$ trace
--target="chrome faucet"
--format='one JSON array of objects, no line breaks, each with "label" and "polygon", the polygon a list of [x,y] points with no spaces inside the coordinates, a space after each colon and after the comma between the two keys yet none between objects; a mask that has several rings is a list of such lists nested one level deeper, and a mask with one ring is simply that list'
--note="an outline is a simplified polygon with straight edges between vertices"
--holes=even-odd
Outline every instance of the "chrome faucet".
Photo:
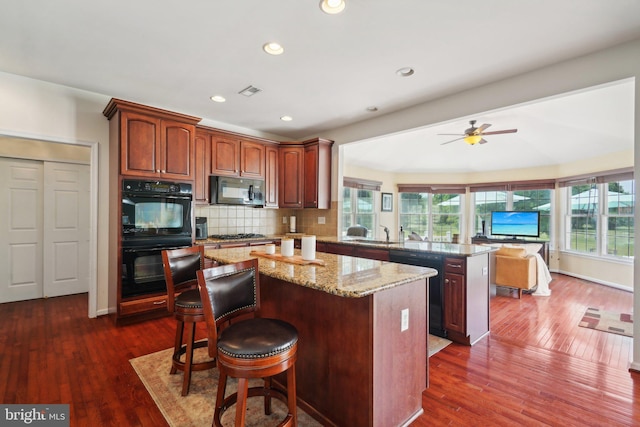
[{"label": "chrome faucet", "polygon": [[389,229],[386,226],[382,225],[380,226],[383,227],[384,231],[386,234],[386,242],[389,243],[390,239],[389,233]]}]

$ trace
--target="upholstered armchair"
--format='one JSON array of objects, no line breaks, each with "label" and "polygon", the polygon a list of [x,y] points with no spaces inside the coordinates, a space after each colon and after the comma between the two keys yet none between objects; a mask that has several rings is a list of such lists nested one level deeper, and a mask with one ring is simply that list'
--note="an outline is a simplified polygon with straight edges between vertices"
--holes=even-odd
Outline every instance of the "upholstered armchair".
[{"label": "upholstered armchair", "polygon": [[518,289],[518,297],[521,298],[522,291],[531,289],[535,287],[537,283],[537,261],[535,256],[527,253],[526,249],[522,247],[510,247],[502,246],[496,253],[496,275],[495,279],[496,285],[506,287]]}]

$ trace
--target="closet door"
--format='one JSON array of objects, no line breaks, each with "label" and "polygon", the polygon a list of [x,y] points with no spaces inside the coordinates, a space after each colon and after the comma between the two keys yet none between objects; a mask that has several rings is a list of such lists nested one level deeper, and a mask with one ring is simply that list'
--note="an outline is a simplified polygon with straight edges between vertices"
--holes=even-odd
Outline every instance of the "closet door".
[{"label": "closet door", "polygon": [[89,278],[89,186],[90,179],[89,166],[64,163],[44,162],[44,265],[43,274],[44,296],[49,297],[88,292]]},{"label": "closet door", "polygon": [[43,162],[0,158],[0,303],[38,298],[43,297],[43,260],[42,256],[43,216]]}]

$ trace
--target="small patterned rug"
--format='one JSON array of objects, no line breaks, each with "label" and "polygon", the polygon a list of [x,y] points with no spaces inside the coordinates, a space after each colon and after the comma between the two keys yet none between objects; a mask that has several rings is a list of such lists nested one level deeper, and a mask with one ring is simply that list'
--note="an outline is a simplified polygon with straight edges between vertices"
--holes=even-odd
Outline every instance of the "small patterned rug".
[{"label": "small patterned rug", "polygon": [[633,336],[633,315],[628,313],[623,313],[600,310],[596,308],[587,308],[587,309],[582,319],[579,324],[579,326],[631,337]]},{"label": "small patterned rug", "polygon": [[[172,348],[129,360],[131,364],[164,416],[168,424],[173,427],[211,426],[217,386],[218,374],[218,369],[193,372],[189,394],[183,397],[181,391],[183,375],[180,371],[174,375],[170,375]],[[278,399],[272,399],[272,414],[268,416],[264,415],[263,406],[263,399],[259,397],[248,398],[246,426],[255,426],[274,425],[283,419],[286,414],[286,405]],[[321,426],[318,422],[298,407],[298,426],[302,427]],[[235,405],[222,416],[222,426],[234,426]],[[209,357],[206,348],[197,348],[194,352],[194,360],[204,360]],[[234,379],[229,378],[227,388],[227,395],[235,392],[237,383]],[[259,385],[262,380],[250,380],[250,386]]]}]

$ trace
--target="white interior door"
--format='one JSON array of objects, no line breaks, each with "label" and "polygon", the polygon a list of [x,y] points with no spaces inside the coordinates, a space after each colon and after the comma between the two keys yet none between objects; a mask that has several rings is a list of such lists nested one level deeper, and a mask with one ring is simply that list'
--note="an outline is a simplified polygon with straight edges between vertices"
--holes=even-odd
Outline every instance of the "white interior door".
[{"label": "white interior door", "polygon": [[90,167],[85,165],[45,162],[44,167],[44,276],[44,297],[50,297],[88,292],[89,286],[89,211]]},{"label": "white interior door", "polygon": [[43,297],[43,264],[42,260],[43,210],[42,196],[43,188],[43,162],[0,158],[0,303],[38,298]]}]

